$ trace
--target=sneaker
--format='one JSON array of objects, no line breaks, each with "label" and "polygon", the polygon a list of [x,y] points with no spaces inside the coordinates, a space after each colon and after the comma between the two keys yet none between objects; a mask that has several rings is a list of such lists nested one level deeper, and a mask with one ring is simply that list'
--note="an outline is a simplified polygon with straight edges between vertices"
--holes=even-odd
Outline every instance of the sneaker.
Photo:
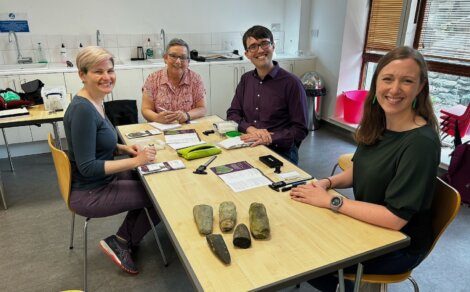
[{"label": "sneaker", "polygon": [[110,257],[113,261],[116,264],[123,270],[131,274],[138,274],[138,271],[132,259],[130,252],[127,248],[127,246],[122,246],[118,241],[115,235],[112,235],[100,241],[100,246],[104,253]]}]

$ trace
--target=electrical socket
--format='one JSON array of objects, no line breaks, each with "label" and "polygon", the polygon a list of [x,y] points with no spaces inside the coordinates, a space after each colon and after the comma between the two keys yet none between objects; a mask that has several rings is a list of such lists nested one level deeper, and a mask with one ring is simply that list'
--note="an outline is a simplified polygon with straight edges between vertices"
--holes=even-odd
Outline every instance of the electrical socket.
[{"label": "electrical socket", "polygon": [[319,29],[313,29],[312,28],[311,33],[312,38],[318,38],[319,34]]}]

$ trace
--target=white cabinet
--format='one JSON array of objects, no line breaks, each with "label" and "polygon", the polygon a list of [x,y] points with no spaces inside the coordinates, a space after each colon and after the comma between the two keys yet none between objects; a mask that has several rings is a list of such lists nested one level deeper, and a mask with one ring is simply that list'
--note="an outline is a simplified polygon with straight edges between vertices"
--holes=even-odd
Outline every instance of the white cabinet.
[{"label": "white cabinet", "polygon": [[140,123],[145,121],[142,116],[141,113],[142,89],[143,83],[142,69],[120,69],[115,71],[116,73],[116,82],[112,94],[112,100],[137,100],[137,105],[138,117]]},{"label": "white cabinet", "polygon": [[292,74],[293,72],[296,76],[300,77],[307,72],[314,71],[315,71],[315,60],[313,59],[305,59],[301,60],[294,60],[293,70]]},{"label": "white cabinet", "polygon": [[206,92],[205,102],[207,111],[207,115],[211,115],[212,113],[210,105],[211,105],[211,90],[210,83],[211,85],[210,78],[210,73],[209,66],[208,66],[204,64],[199,64],[191,65],[190,63],[190,69],[200,75]]},{"label": "white cabinet", "polygon": [[289,60],[280,60],[282,61],[277,61],[280,67],[289,72],[292,73],[294,72],[294,62]]},{"label": "white cabinet", "polygon": [[237,66],[233,64],[210,64],[210,75],[211,97],[211,102],[210,106],[212,115],[217,115],[222,118],[226,120],[226,112],[230,105],[233,98],[238,81]]},{"label": "white cabinet", "polygon": [[240,80],[242,75],[249,71],[254,69],[254,65],[250,62],[239,62],[241,63],[214,64],[210,64],[211,107],[211,114],[214,114],[226,120],[226,113],[231,104],[237,86]]},{"label": "white cabinet", "polygon": [[67,91],[67,93],[71,93],[72,97],[76,95],[77,93],[83,86],[82,80],[80,78],[78,72],[65,72],[64,75],[64,79]]}]

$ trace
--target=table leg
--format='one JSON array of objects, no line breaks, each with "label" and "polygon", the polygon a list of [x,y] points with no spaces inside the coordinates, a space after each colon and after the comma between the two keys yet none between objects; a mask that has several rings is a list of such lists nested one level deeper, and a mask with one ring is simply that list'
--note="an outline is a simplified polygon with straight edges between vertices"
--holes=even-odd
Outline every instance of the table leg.
[{"label": "table leg", "polygon": [[4,140],[7,153],[9,160],[11,171],[14,172],[14,166],[13,168],[12,158],[10,152],[8,143],[5,132],[4,128],[2,128],[2,132]]},{"label": "table leg", "polygon": [[338,274],[339,290],[340,292],[344,292],[345,290],[344,276],[344,272],[343,269],[339,269],[341,270],[338,270]]},{"label": "table leg", "polygon": [[359,292],[363,270],[363,266],[362,263],[358,263],[356,274],[355,280],[354,291],[355,292]]},{"label": "table leg", "polygon": [[63,150],[61,141],[60,136],[59,129],[56,121],[52,123],[53,127],[54,134],[56,146],[57,147],[61,150]]},{"label": "table leg", "polygon": [[3,182],[1,176],[1,172],[0,175],[0,194],[2,198],[3,205],[5,210],[7,209],[7,206],[5,198],[5,192],[3,186]]}]

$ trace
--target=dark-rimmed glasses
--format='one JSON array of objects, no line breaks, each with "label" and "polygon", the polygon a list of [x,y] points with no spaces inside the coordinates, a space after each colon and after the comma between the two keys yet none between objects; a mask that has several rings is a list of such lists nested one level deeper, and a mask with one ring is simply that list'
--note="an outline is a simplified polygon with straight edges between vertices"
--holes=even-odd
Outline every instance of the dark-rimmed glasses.
[{"label": "dark-rimmed glasses", "polygon": [[253,44],[248,47],[247,50],[248,51],[253,53],[258,51],[259,47],[260,47],[264,50],[268,49],[272,44],[272,42],[270,41],[263,41],[258,44]]},{"label": "dark-rimmed glasses", "polygon": [[169,53],[168,56],[172,61],[177,61],[178,59],[182,62],[184,62],[189,60],[189,57],[187,55],[183,55],[179,56],[175,54]]}]

